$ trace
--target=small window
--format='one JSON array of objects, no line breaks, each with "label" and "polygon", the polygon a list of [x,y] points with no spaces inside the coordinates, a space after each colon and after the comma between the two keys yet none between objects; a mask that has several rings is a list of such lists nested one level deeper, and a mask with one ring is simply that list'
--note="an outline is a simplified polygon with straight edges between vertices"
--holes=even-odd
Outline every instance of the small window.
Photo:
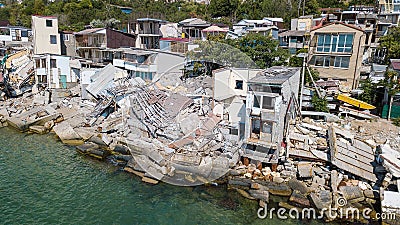
[{"label": "small window", "polygon": [[47,83],[47,75],[38,75],[38,83],[45,84]]},{"label": "small window", "polygon": [[239,131],[238,133],[238,129],[232,128],[230,128],[230,134],[233,135],[238,135]]},{"label": "small window", "polygon": [[243,81],[241,80],[236,80],[235,89],[243,90]]},{"label": "small window", "polygon": [[21,37],[28,37],[28,31],[26,30],[22,30],[21,33]]},{"label": "small window", "polygon": [[56,59],[50,59],[50,67],[53,68],[57,68]]},{"label": "small window", "polygon": [[137,62],[140,63],[144,63],[144,62],[146,59],[146,57],[142,55],[141,56],[137,56]]},{"label": "small window", "polygon": [[271,86],[270,88],[272,93],[276,93],[280,94],[281,92],[281,87],[279,87]]},{"label": "small window", "polygon": [[40,61],[40,59],[37,59],[35,60],[36,68],[41,68]]},{"label": "small window", "polygon": [[46,27],[52,27],[53,25],[53,21],[51,20],[46,20]]},{"label": "small window", "polygon": [[67,34],[63,34],[63,40],[65,41],[69,41],[69,35]]},{"label": "small window", "polygon": [[268,121],[263,121],[262,126],[262,132],[265,133],[272,134],[273,123]]},{"label": "small window", "polygon": [[274,109],[275,99],[272,97],[267,96],[263,96],[262,108],[265,109]]},{"label": "small window", "polygon": [[56,35],[50,35],[50,44],[57,44],[57,40]]},{"label": "small window", "polygon": [[255,94],[254,99],[253,107],[258,108],[260,108],[261,96],[257,95],[256,96]]}]

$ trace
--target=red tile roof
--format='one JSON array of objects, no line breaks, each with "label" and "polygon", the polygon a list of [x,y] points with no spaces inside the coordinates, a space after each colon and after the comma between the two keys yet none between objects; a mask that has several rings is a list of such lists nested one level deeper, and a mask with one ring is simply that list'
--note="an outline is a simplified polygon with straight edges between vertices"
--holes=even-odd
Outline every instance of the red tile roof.
[{"label": "red tile roof", "polygon": [[391,64],[393,69],[396,70],[400,70],[400,59],[390,59]]},{"label": "red tile roof", "polygon": [[321,26],[317,26],[310,30],[313,31],[319,29],[323,27],[324,27],[336,24],[340,24],[348,27],[351,28],[364,32],[364,30],[358,27],[356,27],[352,25],[341,22],[334,22],[326,24],[325,24]]}]

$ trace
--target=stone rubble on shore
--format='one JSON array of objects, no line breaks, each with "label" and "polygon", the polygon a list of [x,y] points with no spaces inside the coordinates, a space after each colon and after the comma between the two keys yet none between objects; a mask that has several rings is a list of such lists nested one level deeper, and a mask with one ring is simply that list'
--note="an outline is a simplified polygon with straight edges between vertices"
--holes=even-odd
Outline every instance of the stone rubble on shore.
[{"label": "stone rubble on shore", "polygon": [[[211,105],[216,103],[212,101],[208,78],[191,78],[185,83],[181,81],[174,86],[165,81],[148,86],[136,78],[112,88],[113,98],[104,96],[100,99],[84,100],[74,93],[81,93],[77,87],[58,95],[49,95],[47,91],[25,94],[21,97],[9,99],[0,103],[0,127],[10,125],[20,130],[41,134],[51,132],[56,134],[64,144],[77,145],[78,152],[121,166],[127,172],[139,176],[145,183],[156,184],[160,181],[182,185],[195,185],[227,180],[228,187],[237,191],[246,198],[257,200],[261,206],[270,202],[271,196],[279,196],[287,199],[279,202],[279,206],[289,209],[296,208],[300,209],[313,207],[318,210],[326,208],[345,208],[371,209],[373,214],[380,212],[379,204],[385,191],[390,190],[399,183],[398,162],[388,160],[392,155],[399,154],[396,150],[400,147],[399,129],[384,121],[359,121],[348,118],[333,122],[327,122],[306,118],[290,122],[291,128],[287,136],[286,154],[282,156],[279,165],[264,164],[241,156],[241,142],[237,135],[230,134],[230,127],[222,115],[212,109]],[[325,213],[324,220],[329,221],[338,220]],[[339,199],[345,199],[346,204],[342,205]],[[360,222],[368,223],[360,217]]]}]

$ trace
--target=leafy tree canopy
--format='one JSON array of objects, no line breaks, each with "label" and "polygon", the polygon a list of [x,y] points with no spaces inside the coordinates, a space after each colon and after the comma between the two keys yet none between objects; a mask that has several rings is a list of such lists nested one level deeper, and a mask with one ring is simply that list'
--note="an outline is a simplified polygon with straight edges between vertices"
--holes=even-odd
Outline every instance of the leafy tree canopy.
[{"label": "leafy tree canopy", "polygon": [[382,49],[386,49],[387,53],[385,61],[387,62],[385,63],[389,63],[389,59],[393,59],[400,58],[400,27],[393,27],[395,28],[390,28],[387,35],[380,38],[379,43],[380,41],[380,45],[379,48]]}]

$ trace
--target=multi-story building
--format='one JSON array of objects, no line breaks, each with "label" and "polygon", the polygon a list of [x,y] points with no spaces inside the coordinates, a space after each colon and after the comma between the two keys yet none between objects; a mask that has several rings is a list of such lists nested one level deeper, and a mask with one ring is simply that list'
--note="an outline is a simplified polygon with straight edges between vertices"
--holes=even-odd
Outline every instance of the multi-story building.
[{"label": "multi-story building", "polygon": [[260,33],[264,35],[265,36],[270,36],[274,39],[278,39],[278,35],[279,29],[277,26],[275,26],[277,18],[276,17],[274,21],[269,18],[265,18],[261,20],[252,20],[244,19],[233,25],[233,30],[228,32],[228,38],[232,38],[233,39],[242,37],[249,33]]},{"label": "multi-story building", "polygon": [[135,29],[134,33],[137,37],[136,40],[136,47],[144,49],[159,49],[160,47],[160,39],[163,35],[160,29],[161,24],[165,23],[165,22],[159,19],[147,18],[140,18],[136,20]]},{"label": "multi-story building", "polygon": [[60,55],[61,51],[60,36],[58,30],[58,21],[57,17],[51,16],[45,16],[33,15],[32,18],[32,30],[33,36],[34,54],[53,54]]},{"label": "multi-story building", "polygon": [[66,56],[50,54],[41,54],[33,56],[34,62],[35,75],[36,83],[38,85],[52,89],[65,88],[69,88],[75,86],[77,83],[77,78],[76,74],[72,72],[70,64],[70,57]]},{"label": "multi-story building", "polygon": [[288,49],[291,55],[296,54],[297,51],[304,48],[308,48],[309,42],[309,34],[305,32],[307,31],[297,30],[289,30],[278,34],[279,38],[279,46],[282,48]]},{"label": "multi-story building", "polygon": [[191,19],[186,19],[178,23],[178,29],[180,29],[182,35],[180,36],[183,38],[189,38],[190,41],[195,40],[203,39],[202,32],[202,30],[211,26],[211,24],[201,19],[197,18],[189,18]]},{"label": "multi-story building", "polygon": [[246,106],[246,115],[244,141],[245,147],[243,156],[248,158],[266,163],[277,163],[280,155],[284,149],[286,134],[287,136],[289,120],[294,118],[296,113],[296,104],[298,97],[300,78],[300,68],[290,67],[272,67],[260,72],[254,77],[248,81],[249,88],[247,93]]},{"label": "multi-story building", "polygon": [[350,89],[357,88],[360,75],[360,70],[366,41],[366,33],[360,28],[340,22],[335,22],[319,26],[311,30],[310,34],[311,38],[309,52],[309,65],[318,70],[321,78],[332,78],[341,81],[341,86]]},{"label": "multi-story building", "polygon": [[64,31],[60,33],[61,45],[61,54],[73,57],[77,56],[76,55],[76,46],[74,33],[71,31]]},{"label": "multi-story building", "polygon": [[132,48],[122,48],[109,51],[113,51],[113,65],[120,68],[127,70],[130,77],[140,77],[145,80],[151,81],[157,72],[157,65],[155,62],[155,60],[157,53],[148,51],[131,49]]},{"label": "multi-story building", "polygon": [[104,58],[109,58],[108,55],[104,56],[104,50],[109,49],[114,49],[122,47],[134,47],[136,39],[135,40],[135,35],[112,29],[106,28],[95,28],[91,29],[88,29],[75,33],[75,37],[76,49],[77,55],[83,58],[89,59],[97,63],[102,63]]},{"label": "multi-story building", "polygon": [[392,13],[399,14],[400,12],[400,0],[379,0],[379,5],[378,10],[380,14],[388,14]]},{"label": "multi-story building", "polygon": [[4,46],[5,47],[13,47],[11,46],[25,47],[30,46],[32,43],[32,30],[28,28],[16,26],[3,26],[1,27],[0,28],[0,45]]}]

